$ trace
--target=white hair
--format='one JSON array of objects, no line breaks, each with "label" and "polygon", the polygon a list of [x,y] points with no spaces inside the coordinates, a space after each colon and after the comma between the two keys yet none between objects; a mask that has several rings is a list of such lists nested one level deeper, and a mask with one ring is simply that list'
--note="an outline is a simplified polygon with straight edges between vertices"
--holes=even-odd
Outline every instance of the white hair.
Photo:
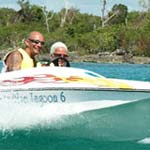
[{"label": "white hair", "polygon": [[56,49],[56,48],[60,47],[64,47],[68,53],[68,48],[67,47],[64,43],[60,42],[56,42],[51,46],[50,50],[50,54],[54,54]]}]

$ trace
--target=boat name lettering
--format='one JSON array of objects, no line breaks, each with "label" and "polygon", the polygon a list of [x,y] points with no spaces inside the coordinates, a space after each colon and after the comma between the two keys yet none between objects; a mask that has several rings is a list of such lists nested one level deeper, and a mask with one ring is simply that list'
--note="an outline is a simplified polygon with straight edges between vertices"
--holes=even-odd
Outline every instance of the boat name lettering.
[{"label": "boat name lettering", "polygon": [[49,102],[47,103],[58,102],[65,102],[66,100],[66,95],[65,97],[64,92],[61,92],[57,95],[53,94],[55,95],[50,94],[46,95],[40,94],[42,95],[37,95],[31,92],[30,95],[31,101],[38,102],[46,103]]},{"label": "boat name lettering", "polygon": [[18,92],[9,92],[11,93],[6,92],[5,94],[0,95],[0,100],[14,100],[16,102],[22,102],[26,103],[30,102],[43,103],[53,103],[62,102],[66,102],[66,97],[63,91],[57,93],[56,94],[50,93],[37,94],[34,92],[29,92],[27,95],[26,92],[22,93]]}]

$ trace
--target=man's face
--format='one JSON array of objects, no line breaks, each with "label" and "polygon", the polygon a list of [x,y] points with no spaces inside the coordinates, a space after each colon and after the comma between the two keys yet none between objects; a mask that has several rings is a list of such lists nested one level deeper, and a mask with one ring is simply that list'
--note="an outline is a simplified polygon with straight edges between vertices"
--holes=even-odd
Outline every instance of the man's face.
[{"label": "man's face", "polygon": [[44,43],[44,39],[43,35],[37,32],[36,32],[32,34],[31,34],[27,40],[28,44],[28,48],[30,49],[30,54],[33,56],[38,55],[41,51],[42,47],[43,49]]},{"label": "man's face", "polygon": [[[66,66],[66,61],[64,59],[67,59],[68,55],[67,55],[67,50],[64,47],[59,47],[55,49],[55,53],[53,55],[54,58],[60,58],[58,59],[58,66],[64,67],[63,66]],[[63,58],[65,58],[63,59]]]}]

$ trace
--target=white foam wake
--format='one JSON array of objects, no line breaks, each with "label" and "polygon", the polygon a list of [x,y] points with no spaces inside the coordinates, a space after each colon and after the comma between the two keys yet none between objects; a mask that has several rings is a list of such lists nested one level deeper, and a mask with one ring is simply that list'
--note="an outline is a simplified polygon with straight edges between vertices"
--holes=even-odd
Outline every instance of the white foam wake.
[{"label": "white foam wake", "polygon": [[87,111],[98,109],[115,106],[129,102],[130,101],[115,101],[109,100],[111,101],[102,100],[104,101],[91,101],[87,102],[69,103],[65,103],[45,104],[41,105],[34,103],[15,103],[8,101],[10,102],[0,102],[0,130],[11,129],[25,128],[34,126],[39,124],[43,124],[41,123],[47,121],[50,123],[53,123],[53,121],[57,121],[57,120],[61,119],[61,116],[66,115],[70,115]]},{"label": "white foam wake", "polygon": [[143,139],[139,141],[138,142],[138,143],[143,144],[150,144],[150,137],[148,137]]}]

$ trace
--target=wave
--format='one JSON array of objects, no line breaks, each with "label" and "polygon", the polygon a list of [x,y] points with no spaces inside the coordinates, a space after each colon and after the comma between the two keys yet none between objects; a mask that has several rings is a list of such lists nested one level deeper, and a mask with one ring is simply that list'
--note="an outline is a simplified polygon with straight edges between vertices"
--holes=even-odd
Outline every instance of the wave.
[{"label": "wave", "polygon": [[1,108],[0,111],[0,129],[5,130],[14,129],[18,129],[29,128],[33,126],[38,125],[42,123],[45,124],[45,122],[49,122],[49,124],[53,124],[54,121],[62,120],[63,116],[68,117],[69,117],[69,115],[79,114],[82,112],[94,110],[113,106],[118,105],[129,102],[130,101],[117,101],[109,100],[111,101],[106,100],[102,101],[91,101],[87,102],[67,103],[62,104],[57,103],[53,104],[47,103],[34,103],[30,102],[22,103],[11,101],[9,99],[4,101],[1,100],[0,103]]},{"label": "wave", "polygon": [[143,99],[143,100],[125,104],[105,109],[97,110],[90,112],[86,112],[84,115],[88,116],[89,121],[88,124],[92,125],[93,121],[94,122],[93,131],[95,128],[95,134],[97,128],[99,132],[93,136],[97,137],[96,136],[104,139],[124,141],[127,140],[135,140],[150,136],[150,125],[149,127],[150,121],[150,115],[149,117],[150,110],[149,108],[150,104],[150,99]]},{"label": "wave", "polygon": [[[25,134],[30,134],[34,133],[38,134],[42,136],[41,133],[45,135],[46,134],[52,138],[56,137],[73,138],[80,138],[92,140],[101,140],[123,141],[143,139],[150,136],[150,125],[149,127],[150,121],[150,115],[149,117],[150,111],[149,107],[150,105],[150,99],[144,99],[144,100],[123,104],[117,105],[113,105],[105,108],[93,106],[94,109],[90,109],[90,106],[87,111],[82,107],[78,105],[74,108],[70,105],[64,105],[63,110],[60,105],[56,110],[54,105],[49,106],[45,105],[46,106],[41,106],[33,104],[17,104],[13,105],[12,103],[5,103],[1,104],[0,115],[0,132],[2,137],[7,137],[7,135],[13,135],[18,132],[22,132]],[[92,104],[89,105],[92,106]]]},{"label": "wave", "polygon": [[143,139],[138,141],[139,144],[150,144],[150,137],[147,137]]}]

